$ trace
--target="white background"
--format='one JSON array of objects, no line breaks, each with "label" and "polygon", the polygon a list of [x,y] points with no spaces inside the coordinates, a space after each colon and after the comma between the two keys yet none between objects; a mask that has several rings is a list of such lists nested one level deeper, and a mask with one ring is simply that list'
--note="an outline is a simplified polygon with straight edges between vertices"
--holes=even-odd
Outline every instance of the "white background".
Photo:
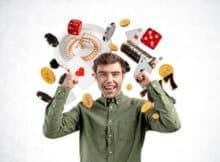
[{"label": "white background", "polygon": [[[38,99],[35,94],[39,90],[45,91],[52,95],[56,91],[57,84],[51,85],[46,84],[40,77],[40,68],[47,65],[53,57],[54,49],[45,42],[44,34],[50,32],[58,36],[66,30],[66,26],[70,19],[75,18],[81,19],[84,23],[96,24],[105,28],[110,22],[114,22],[118,25],[113,40],[119,46],[125,39],[125,31],[139,27],[145,29],[152,27],[161,33],[163,37],[157,48],[153,50],[145,48],[148,52],[156,56],[163,56],[168,64],[172,64],[175,70],[174,78],[179,86],[177,90],[169,92],[177,99],[176,107],[182,123],[182,127],[180,131],[170,134],[164,134],[148,131],[142,153],[142,161],[157,162],[216,162],[220,160],[219,121],[218,117],[220,106],[219,102],[220,80],[220,73],[217,68],[220,61],[220,36],[219,32],[220,26],[220,2],[216,0],[166,0],[131,1],[127,2],[116,0],[107,1],[101,0],[82,0],[78,1],[70,0],[47,0],[23,0],[19,1],[13,0],[0,0],[0,72],[1,76],[0,83],[1,92],[0,99],[0,161],[5,162],[79,162],[79,134],[75,133],[62,138],[53,140],[45,138],[42,133],[42,127],[44,116],[44,112],[46,104]],[[129,81],[133,83],[135,92],[127,92],[123,86],[126,95],[138,97],[138,92],[140,88],[129,73],[124,84]],[[131,25],[126,28],[119,27],[119,20],[126,17],[131,18]],[[100,95],[96,85],[88,90],[95,98]],[[79,95],[74,103],[70,107],[76,104],[81,97],[82,90],[75,88]],[[134,69],[135,65],[131,60],[127,60]],[[65,110],[69,109],[68,105]]]}]

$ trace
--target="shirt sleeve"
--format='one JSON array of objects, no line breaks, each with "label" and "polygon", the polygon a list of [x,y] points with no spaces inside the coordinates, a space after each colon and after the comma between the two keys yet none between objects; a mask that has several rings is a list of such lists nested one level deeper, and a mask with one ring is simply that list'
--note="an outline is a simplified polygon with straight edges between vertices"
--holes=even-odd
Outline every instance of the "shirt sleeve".
[{"label": "shirt sleeve", "polygon": [[178,130],[181,126],[179,118],[171,98],[168,96],[162,88],[160,84],[156,81],[152,81],[148,86],[147,88],[150,95],[153,101],[153,108],[144,115],[148,129],[161,132],[173,132]]},{"label": "shirt sleeve", "polygon": [[72,108],[70,111],[63,113],[64,107],[64,105],[68,96],[69,92],[70,91],[63,87],[58,87],[56,91],[55,95],[52,101],[47,105],[45,113],[45,117],[43,127],[43,132],[46,137],[51,138],[56,138],[64,136],[73,132],[79,130],[80,110],[78,106]]}]

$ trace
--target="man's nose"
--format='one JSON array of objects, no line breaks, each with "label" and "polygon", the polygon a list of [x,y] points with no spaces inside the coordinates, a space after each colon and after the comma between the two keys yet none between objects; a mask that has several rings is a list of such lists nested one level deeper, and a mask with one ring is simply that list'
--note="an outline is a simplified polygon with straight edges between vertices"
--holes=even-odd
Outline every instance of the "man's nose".
[{"label": "man's nose", "polygon": [[110,72],[107,76],[107,81],[109,82],[113,81],[113,77],[111,73]]}]

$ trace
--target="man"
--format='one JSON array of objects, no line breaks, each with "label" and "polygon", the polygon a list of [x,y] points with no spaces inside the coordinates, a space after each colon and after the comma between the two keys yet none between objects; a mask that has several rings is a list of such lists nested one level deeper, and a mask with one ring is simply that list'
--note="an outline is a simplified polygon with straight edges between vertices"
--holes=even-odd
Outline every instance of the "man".
[{"label": "man", "polygon": [[[93,69],[95,74],[95,78],[97,82],[102,95],[101,97],[94,101],[92,108],[88,109],[81,102],[68,112],[62,113],[64,109],[64,104],[67,98],[69,91],[73,88],[77,81],[72,73],[68,73],[62,85],[57,90],[54,98],[47,107],[46,112],[44,126],[44,135],[49,138],[57,138],[69,134],[78,130],[80,131],[80,154],[81,162],[141,162],[141,151],[145,136],[146,131],[151,130],[162,132],[172,132],[177,131],[180,127],[180,122],[171,99],[163,90],[157,81],[151,81],[151,79],[145,72],[141,72],[136,76],[136,80],[142,85],[140,86],[147,88],[148,92],[151,96],[153,100],[153,107],[145,113],[141,112],[141,108],[147,102],[144,100],[128,97],[121,92],[121,87],[126,71],[126,65],[124,60],[115,54],[110,53],[106,53],[100,55],[94,62]],[[153,116],[157,113],[156,118]]]}]

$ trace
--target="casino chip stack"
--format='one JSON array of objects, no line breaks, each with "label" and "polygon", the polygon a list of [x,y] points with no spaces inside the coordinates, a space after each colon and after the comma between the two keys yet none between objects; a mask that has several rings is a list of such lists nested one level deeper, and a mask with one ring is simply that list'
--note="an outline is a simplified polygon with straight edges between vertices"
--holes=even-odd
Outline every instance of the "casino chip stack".
[{"label": "casino chip stack", "polygon": [[110,24],[106,29],[103,36],[103,41],[104,41],[108,42],[111,38],[113,35],[116,28],[116,24],[113,22],[111,23]]}]

